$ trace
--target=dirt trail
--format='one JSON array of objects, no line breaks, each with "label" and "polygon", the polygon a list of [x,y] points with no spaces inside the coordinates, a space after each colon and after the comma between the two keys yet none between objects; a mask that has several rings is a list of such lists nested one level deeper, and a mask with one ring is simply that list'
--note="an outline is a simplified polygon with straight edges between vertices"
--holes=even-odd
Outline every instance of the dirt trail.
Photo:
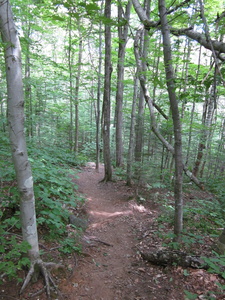
[{"label": "dirt trail", "polygon": [[152,293],[146,283],[143,288],[141,282],[145,281],[150,274],[145,274],[143,263],[139,258],[136,247],[137,242],[135,228],[139,218],[151,217],[152,212],[146,210],[141,206],[136,205],[133,201],[128,201],[130,189],[123,184],[113,183],[98,183],[103,177],[103,167],[100,168],[100,172],[96,173],[94,167],[87,167],[83,172],[79,174],[79,179],[76,179],[80,192],[84,194],[88,200],[87,209],[90,224],[85,233],[85,237],[89,241],[84,249],[85,255],[80,258],[71,281],[67,294],[70,293],[69,299],[115,300],[124,299],[158,299],[150,296]]},{"label": "dirt trail", "polygon": [[[84,194],[87,200],[86,209],[89,225],[83,236],[83,250],[82,255],[70,255],[62,257],[58,249],[57,241],[50,243],[43,241],[46,252],[44,258],[47,262],[50,256],[54,262],[59,261],[66,267],[52,272],[61,293],[53,299],[74,300],[178,300],[196,299],[201,300],[206,299],[225,300],[225,294],[218,289],[217,282],[224,285],[224,281],[218,275],[209,273],[201,269],[184,269],[178,266],[155,266],[142,260],[139,253],[139,249],[146,251],[162,247],[163,241],[157,233],[168,230],[166,221],[161,229],[156,219],[160,211],[154,203],[157,191],[146,192],[145,207],[136,203],[132,198],[134,191],[125,185],[125,182],[121,181],[106,183],[100,183],[104,176],[104,170],[102,165],[98,174],[95,170],[95,165],[90,163],[79,174],[79,178],[72,181],[78,185],[80,193]],[[6,282],[0,288],[0,299],[4,300],[9,299],[22,300],[31,299],[30,295],[37,294],[31,298],[37,300],[47,300],[46,294],[38,292],[43,288],[43,279],[41,278],[35,283],[30,285],[22,296],[18,296],[20,285],[15,282]],[[192,250],[203,254],[206,249],[210,255],[208,244],[197,244]],[[191,297],[184,297],[187,291],[194,293]],[[161,195],[165,197],[163,190]]]}]

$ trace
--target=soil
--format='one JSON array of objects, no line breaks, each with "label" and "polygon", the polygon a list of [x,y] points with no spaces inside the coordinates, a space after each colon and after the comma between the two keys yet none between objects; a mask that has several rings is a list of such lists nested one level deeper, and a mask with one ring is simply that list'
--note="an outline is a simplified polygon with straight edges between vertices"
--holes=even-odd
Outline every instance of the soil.
[{"label": "soil", "polygon": [[[201,269],[184,269],[178,266],[155,266],[141,259],[140,250],[156,249],[162,247],[162,242],[160,235],[156,234],[160,229],[157,221],[160,211],[157,202],[159,191],[155,191],[153,195],[148,195],[148,201],[142,201],[138,203],[134,200],[134,189],[125,185],[125,181],[119,181],[106,183],[100,182],[104,176],[104,169],[101,165],[99,172],[96,172],[94,163],[89,163],[79,174],[79,178],[73,179],[74,183],[78,185],[78,191],[84,195],[87,200],[86,204],[80,211],[79,217],[88,218],[88,226],[82,237],[82,253],[60,257],[50,251],[53,258],[57,256],[61,263],[65,266],[63,270],[53,271],[53,275],[59,287],[60,295],[52,297],[56,299],[79,300],[176,300],[193,299],[225,299],[225,294],[217,287],[217,282],[224,283],[218,275],[209,273]],[[7,282],[0,287],[0,299],[31,299],[28,295],[33,294],[42,287],[42,279],[35,283],[30,285],[22,297],[18,296],[19,286],[12,282]],[[213,240],[209,240],[206,246],[195,245],[197,251],[209,253]],[[43,293],[31,298],[37,300],[45,300],[47,296]],[[187,298],[187,293],[195,294],[197,298]],[[50,247],[54,249],[50,244],[43,247]]]}]

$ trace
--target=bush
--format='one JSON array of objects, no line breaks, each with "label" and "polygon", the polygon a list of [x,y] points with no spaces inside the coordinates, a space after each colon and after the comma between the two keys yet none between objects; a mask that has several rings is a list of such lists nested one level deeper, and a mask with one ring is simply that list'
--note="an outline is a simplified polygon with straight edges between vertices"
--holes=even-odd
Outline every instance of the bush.
[{"label": "bush", "polygon": [[[71,167],[78,164],[78,162],[73,155],[62,149],[52,147],[48,147],[36,148],[34,147],[29,150],[29,158],[32,168],[34,183],[34,189],[36,201],[36,205],[37,223],[42,231],[51,239],[57,237],[58,242],[63,245],[67,252],[79,249],[79,246],[71,247],[71,241],[67,241],[66,226],[68,223],[69,209],[76,207],[79,203],[84,201],[82,197],[75,194],[76,185],[72,182],[71,177],[76,175],[76,171]],[[22,242],[19,214],[19,195],[16,184],[15,175],[11,160],[9,145],[6,140],[0,153],[1,159],[0,167],[1,175],[0,208],[0,273],[11,277],[17,277],[16,272],[24,266],[29,264],[29,260],[23,256],[29,248],[29,244]]]}]

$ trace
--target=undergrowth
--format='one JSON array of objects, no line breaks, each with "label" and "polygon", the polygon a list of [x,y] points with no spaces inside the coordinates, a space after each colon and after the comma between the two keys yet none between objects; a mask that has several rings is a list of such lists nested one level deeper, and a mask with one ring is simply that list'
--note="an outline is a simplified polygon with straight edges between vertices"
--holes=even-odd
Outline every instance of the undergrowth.
[{"label": "undergrowth", "polygon": [[[59,243],[61,252],[66,254],[75,251],[80,251],[80,247],[76,242],[74,236],[68,237],[67,231],[68,219],[70,213],[70,209],[75,209],[77,205],[82,205],[84,199],[75,192],[76,187],[71,178],[77,175],[74,166],[78,166],[79,162],[74,155],[66,151],[62,148],[42,145],[40,148],[35,145],[30,145],[29,152],[29,158],[32,168],[34,183],[34,189],[36,201],[36,212],[39,235],[42,239],[55,240]],[[26,243],[22,241],[21,230],[19,206],[20,201],[15,178],[15,174],[11,160],[10,149],[7,139],[2,138],[1,142],[2,146],[0,152],[0,182],[1,186],[0,195],[0,275],[0,283],[6,275],[9,278],[16,278],[20,280],[17,276],[17,271],[25,266],[29,266],[29,261],[24,254],[26,253],[30,246]]]},{"label": "undergrowth", "polygon": [[[157,221],[159,229],[157,233],[162,240],[162,245],[173,250],[181,250],[194,255],[200,255],[201,257],[209,266],[208,272],[217,274],[225,280],[225,255],[217,253],[216,243],[225,225],[224,220],[225,194],[225,188],[222,181],[211,183],[210,191],[214,192],[214,196],[206,198],[204,196],[202,199],[196,198],[185,202],[183,214],[184,212],[184,228],[179,242],[174,241],[175,236],[173,232],[174,216],[175,211],[173,199],[170,192],[165,196],[162,196],[159,201],[161,205],[162,209]],[[186,299],[197,299],[199,296],[188,291],[185,291]],[[225,286],[217,283],[220,291],[219,294],[224,293],[225,291]],[[208,256],[200,249],[208,248],[207,253],[212,253]],[[214,241],[212,245],[208,246],[206,244],[211,241]],[[208,297],[207,299],[216,299]],[[198,253],[194,252],[197,250]]]}]

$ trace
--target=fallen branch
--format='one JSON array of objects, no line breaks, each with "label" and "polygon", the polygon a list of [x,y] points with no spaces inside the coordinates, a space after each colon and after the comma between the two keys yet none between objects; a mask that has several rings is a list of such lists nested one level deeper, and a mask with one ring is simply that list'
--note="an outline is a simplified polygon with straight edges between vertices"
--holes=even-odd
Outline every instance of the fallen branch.
[{"label": "fallen branch", "polygon": [[200,256],[193,256],[181,251],[169,250],[164,250],[157,250],[146,252],[140,252],[143,259],[148,261],[154,264],[164,266],[170,265],[174,265],[175,264],[187,268],[185,267],[199,268],[208,269],[209,267],[205,262]]},{"label": "fallen branch", "polygon": [[203,257],[196,255],[191,255],[181,251],[173,250],[162,249],[160,250],[156,250],[145,252],[140,251],[142,258],[153,264],[163,266],[171,265],[175,265],[180,266],[184,268],[191,268],[209,270],[218,275],[224,278],[224,273],[225,269],[224,262],[224,256],[207,257]]},{"label": "fallen branch", "polygon": [[88,236],[84,235],[83,238],[84,241],[88,243],[92,243],[90,242],[92,241],[96,242],[101,243],[107,246],[113,247],[113,245],[101,240],[94,236]]}]

